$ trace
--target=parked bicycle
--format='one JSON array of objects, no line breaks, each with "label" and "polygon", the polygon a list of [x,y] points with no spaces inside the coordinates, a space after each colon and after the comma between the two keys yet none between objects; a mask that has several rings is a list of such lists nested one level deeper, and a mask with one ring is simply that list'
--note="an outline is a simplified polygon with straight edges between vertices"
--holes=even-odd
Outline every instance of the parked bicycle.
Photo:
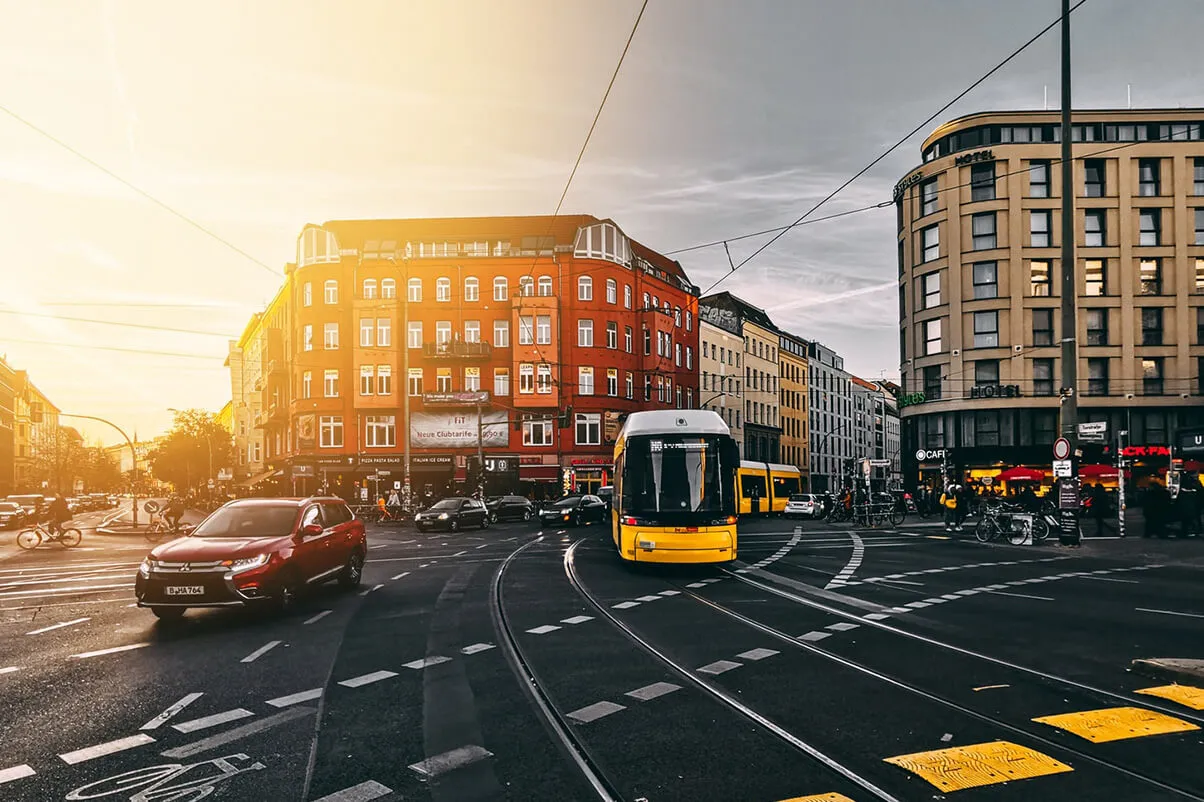
[{"label": "parked bicycle", "polygon": [[82,534],[79,529],[65,524],[61,525],[56,532],[51,530],[47,524],[37,523],[33,527],[20,531],[17,536],[17,545],[23,549],[34,550],[44,542],[57,542],[65,548],[77,547],[82,540]]},{"label": "parked bicycle", "polygon": [[983,504],[980,508],[980,516],[975,527],[975,536],[981,542],[988,542],[1005,537],[1011,545],[1021,545],[1031,538],[1031,542],[1035,543],[1043,541],[1049,536],[1050,528],[1044,516],[1026,512],[1019,506],[1005,503],[991,504]]}]

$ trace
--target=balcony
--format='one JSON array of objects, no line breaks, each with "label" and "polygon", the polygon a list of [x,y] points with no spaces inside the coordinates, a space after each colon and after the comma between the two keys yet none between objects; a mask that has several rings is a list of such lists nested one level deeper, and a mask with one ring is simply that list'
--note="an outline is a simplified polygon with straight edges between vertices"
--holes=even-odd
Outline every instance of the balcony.
[{"label": "balcony", "polygon": [[481,342],[469,342],[456,340],[441,342],[433,342],[424,343],[423,348],[425,357],[440,359],[458,359],[487,360],[492,357],[492,347],[489,343]]}]

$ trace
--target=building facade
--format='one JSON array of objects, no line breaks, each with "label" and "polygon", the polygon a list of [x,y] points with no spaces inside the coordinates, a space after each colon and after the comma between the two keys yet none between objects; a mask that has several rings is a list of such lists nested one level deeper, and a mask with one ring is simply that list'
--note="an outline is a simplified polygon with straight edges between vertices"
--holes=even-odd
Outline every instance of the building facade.
[{"label": "building facade", "polygon": [[[470,489],[482,481],[488,492],[521,492],[548,497],[569,488],[593,490],[611,481],[613,445],[623,413],[646,408],[693,408],[698,404],[699,338],[697,291],[678,264],[629,238],[613,221],[580,215],[555,217],[337,221],[304,228],[279,296],[237,345],[252,428],[262,425],[263,473],[295,492],[311,492],[321,486],[350,496],[360,486],[375,494],[404,479],[405,418],[409,421],[411,484],[418,495]],[[240,415],[236,395],[233,414],[238,440]],[[238,383],[231,358],[232,391]]]},{"label": "building facade", "polygon": [[[723,418],[740,448],[740,453],[744,454],[743,416],[744,408],[744,382],[742,362],[744,342],[740,333],[706,320],[706,309],[701,309],[700,314],[700,378],[699,382],[700,408],[713,410]],[[734,325],[734,321],[729,321],[728,325]]]},{"label": "building facade", "polygon": [[0,499],[16,492],[16,429],[17,425],[16,410],[18,387],[17,371],[10,366],[4,359],[0,357]]},{"label": "building facade", "polygon": [[808,358],[807,343],[794,335],[783,332],[779,336],[779,408],[781,428],[781,462],[799,467],[802,475],[802,490],[810,490],[810,444],[808,376]]},{"label": "building facade", "polygon": [[811,486],[814,492],[837,492],[848,483],[854,449],[852,377],[844,368],[844,361],[836,352],[819,342],[811,341],[808,345]]},{"label": "building facade", "polygon": [[[942,125],[921,145],[923,162],[896,185],[901,326],[902,430],[906,485],[936,482],[945,458],[962,480],[976,481],[1012,466],[1048,468],[1051,442],[1059,435],[1060,383],[1061,201],[1063,190],[1075,193],[1075,280],[1077,300],[1078,394],[1081,421],[1106,423],[1110,442],[1118,430],[1128,430],[1130,446],[1161,455],[1180,429],[1204,424],[1204,164],[1204,109],[1083,111],[1073,114],[1073,187],[1061,186],[1059,112],[992,112],[967,116]],[[1110,461],[1111,443],[1087,450],[1084,461]],[[1159,468],[1138,458],[1133,471],[1138,480]]]}]

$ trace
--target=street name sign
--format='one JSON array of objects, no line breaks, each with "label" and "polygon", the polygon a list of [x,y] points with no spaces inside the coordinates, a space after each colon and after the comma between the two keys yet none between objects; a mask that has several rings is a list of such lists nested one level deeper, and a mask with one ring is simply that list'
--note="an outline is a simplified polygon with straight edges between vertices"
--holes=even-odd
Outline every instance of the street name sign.
[{"label": "street name sign", "polygon": [[1073,475],[1073,463],[1069,460],[1055,460],[1053,463],[1053,475],[1057,478],[1071,478]]}]

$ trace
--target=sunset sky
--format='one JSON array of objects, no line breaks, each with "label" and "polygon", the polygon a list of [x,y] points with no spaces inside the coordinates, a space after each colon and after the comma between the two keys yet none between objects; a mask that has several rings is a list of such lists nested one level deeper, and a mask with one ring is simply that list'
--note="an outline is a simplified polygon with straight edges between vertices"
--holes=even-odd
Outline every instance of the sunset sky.
[{"label": "sunset sky", "polygon": [[[227,343],[273,292],[303,224],[337,218],[546,214],[552,212],[640,5],[637,0],[238,2],[5,0],[0,31],[0,233],[6,252],[0,275],[0,350],[65,410],[107,417],[149,439],[170,424],[169,407],[221,408],[231,393],[222,363]],[[628,234],[662,252],[788,223],[1058,15],[1056,0],[956,3],[945,0],[782,0],[778,2],[651,0],[563,210],[614,218]],[[868,378],[898,376],[897,305],[892,208],[799,228],[721,285],[768,310],[778,325],[839,350],[850,369]],[[1201,19],[1199,0],[1158,0],[1158,15],[1126,0],[1091,0],[1075,13],[1076,107],[1124,107],[1128,83],[1136,106],[1204,106],[1198,63],[1198,24],[1168,25],[1167,19]],[[941,118],[994,108],[1041,108],[1044,85],[1057,105],[1057,38],[1051,34]],[[828,214],[889,199],[891,186],[918,161],[918,136],[816,214]],[[679,256],[692,281],[706,288],[728,269],[722,247]],[[180,219],[67,149],[102,165],[189,219]],[[737,260],[764,240],[747,240],[731,246]],[[86,425],[88,436],[115,441],[103,427]],[[123,322],[152,328],[120,327],[64,318]]]}]

